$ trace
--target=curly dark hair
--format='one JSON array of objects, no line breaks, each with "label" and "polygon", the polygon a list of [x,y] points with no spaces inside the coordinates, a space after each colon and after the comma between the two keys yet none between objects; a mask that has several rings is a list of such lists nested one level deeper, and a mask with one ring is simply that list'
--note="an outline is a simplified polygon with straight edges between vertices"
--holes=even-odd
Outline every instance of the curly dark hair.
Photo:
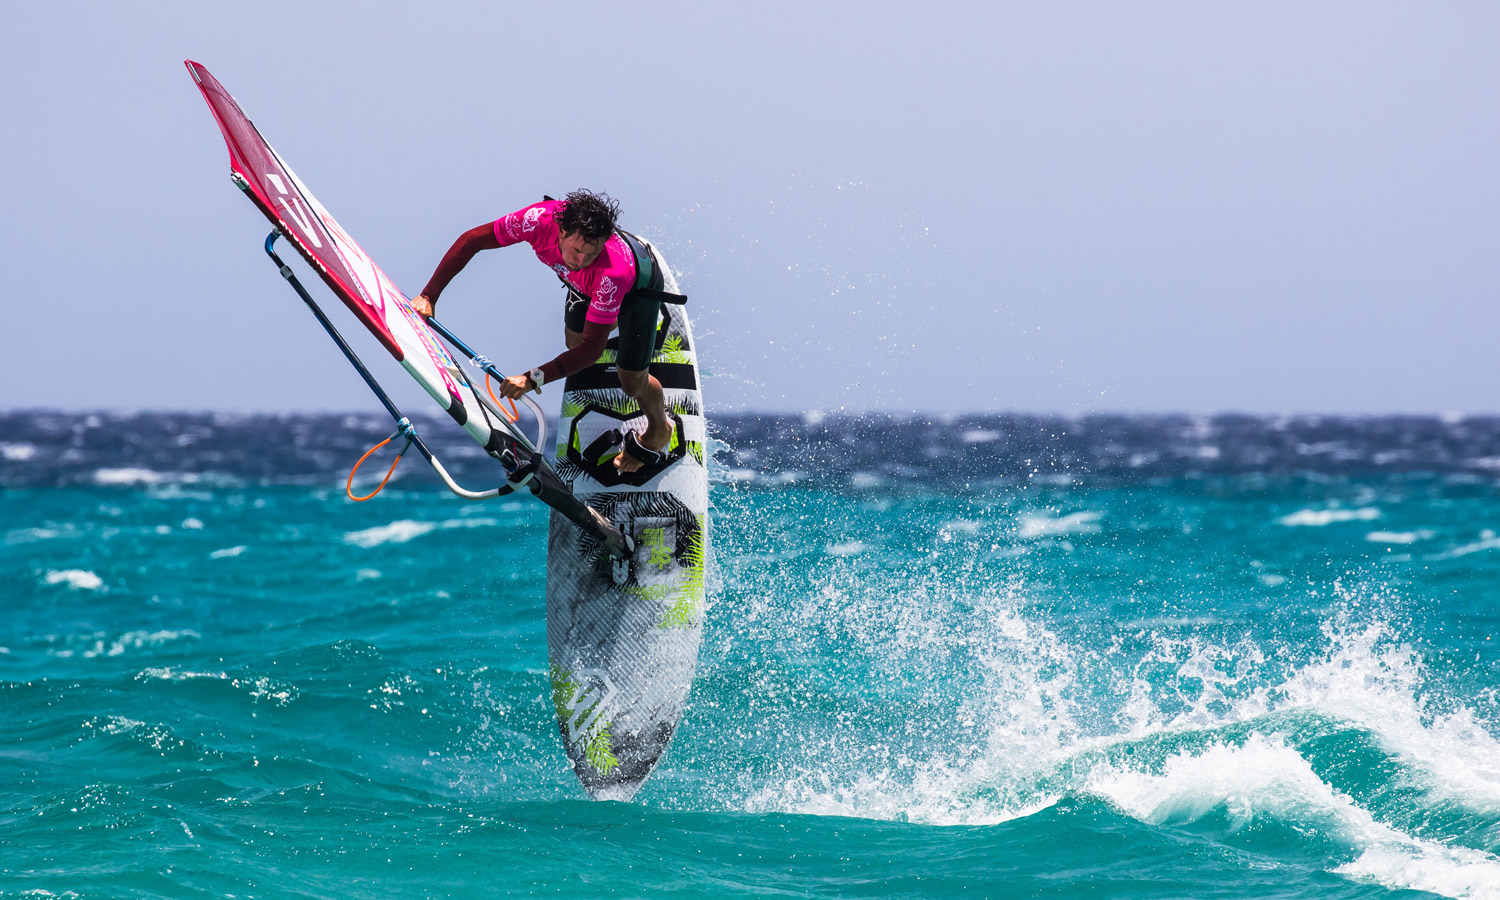
[{"label": "curly dark hair", "polygon": [[613,233],[620,210],[618,202],[603,193],[597,194],[587,190],[581,189],[567,194],[561,206],[559,228],[565,232],[579,235],[591,242],[607,238]]}]

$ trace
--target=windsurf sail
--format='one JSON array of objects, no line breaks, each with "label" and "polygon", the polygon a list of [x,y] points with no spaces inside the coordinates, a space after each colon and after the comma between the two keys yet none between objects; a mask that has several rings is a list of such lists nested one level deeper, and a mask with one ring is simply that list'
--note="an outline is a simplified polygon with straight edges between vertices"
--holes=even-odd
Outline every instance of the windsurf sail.
[{"label": "windsurf sail", "polygon": [[234,99],[202,64],[185,62],[209,106],[228,146],[233,180],[318,273],[341,300],[439,404],[486,449],[499,440],[474,391],[456,377],[456,363],[393,282],[333,218],[259,132]]},{"label": "windsurf sail", "polygon": [[[275,226],[265,243],[266,252],[393,417],[400,437],[417,448],[451,490],[465,498],[480,499],[508,492],[523,485],[549,505],[597,536],[612,559],[625,560],[633,550],[633,541],[574,495],[537,450],[545,439],[546,419],[531,398],[524,398],[536,418],[537,434],[534,441],[474,388],[464,370],[448,352],[439,334],[490,376],[504,378],[488,360],[476,353],[436,320],[425,320],[412,309],[409,299],[323,207],[264,137],[230,94],[203,66],[190,60],[185,63],[210,108],[228,146],[233,181]],[[391,355],[487,452],[503,464],[507,482],[498,489],[471,492],[456,484],[291,270],[274,251],[274,242],[283,236]]]}]

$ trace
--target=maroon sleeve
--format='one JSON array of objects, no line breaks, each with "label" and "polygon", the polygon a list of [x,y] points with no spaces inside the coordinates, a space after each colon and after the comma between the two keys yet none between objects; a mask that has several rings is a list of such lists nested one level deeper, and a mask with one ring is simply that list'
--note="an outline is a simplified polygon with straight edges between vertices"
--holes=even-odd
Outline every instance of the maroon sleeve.
[{"label": "maroon sleeve", "polygon": [[422,293],[435,305],[441,293],[451,281],[480,250],[497,249],[500,245],[494,234],[491,222],[469,230],[459,237],[443,257]]},{"label": "maroon sleeve", "polygon": [[581,342],[540,367],[546,383],[551,383],[582,370],[597,360],[602,355],[610,332],[615,325],[586,321]]}]

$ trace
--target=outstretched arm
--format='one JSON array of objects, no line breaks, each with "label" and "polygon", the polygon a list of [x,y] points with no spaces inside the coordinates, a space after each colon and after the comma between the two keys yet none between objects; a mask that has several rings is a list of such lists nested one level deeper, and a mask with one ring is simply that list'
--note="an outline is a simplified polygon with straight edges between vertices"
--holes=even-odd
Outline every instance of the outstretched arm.
[{"label": "outstretched arm", "polygon": [[423,291],[411,300],[413,309],[427,318],[434,314],[434,307],[441,293],[451,281],[480,250],[497,249],[500,245],[494,234],[493,225],[488,223],[464,232],[454,243],[443,257]]}]

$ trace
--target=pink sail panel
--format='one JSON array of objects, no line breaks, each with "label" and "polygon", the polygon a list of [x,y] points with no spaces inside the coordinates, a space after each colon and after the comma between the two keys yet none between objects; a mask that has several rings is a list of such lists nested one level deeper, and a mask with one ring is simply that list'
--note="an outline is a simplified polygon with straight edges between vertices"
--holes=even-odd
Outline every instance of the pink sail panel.
[{"label": "pink sail panel", "polygon": [[[340,251],[339,242],[325,222],[326,214],[261,135],[230,94],[201,64],[186,60],[187,67],[195,79],[218,124],[229,149],[232,171],[239,175],[246,194],[320,274],[328,284],[398,360],[405,358],[402,349],[386,323],[387,299],[381,296],[384,278],[367,256],[342,233],[343,242],[356,251],[354,261]],[[370,296],[361,274],[376,288],[376,296]],[[356,274],[350,263],[367,271]]]},{"label": "pink sail panel", "polygon": [[444,408],[465,407],[464,394],[449,374],[454,361],[387,275],[340,226],[273,149],[220,83],[201,64],[185,61],[226,139],[237,183],[388,350],[403,363]]}]

